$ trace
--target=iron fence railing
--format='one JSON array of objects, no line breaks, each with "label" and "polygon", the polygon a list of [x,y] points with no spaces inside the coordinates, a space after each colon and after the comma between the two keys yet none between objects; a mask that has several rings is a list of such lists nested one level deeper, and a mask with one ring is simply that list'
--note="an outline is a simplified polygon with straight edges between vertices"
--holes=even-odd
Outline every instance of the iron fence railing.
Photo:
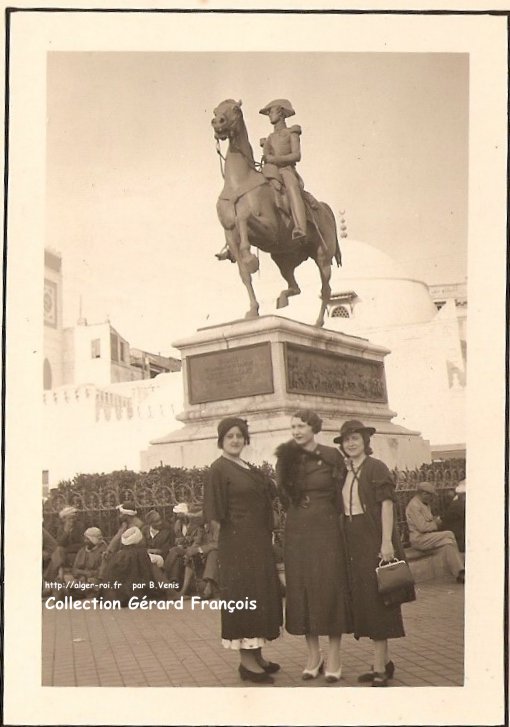
[{"label": "iron fence railing", "polygon": [[[118,529],[118,517],[117,504],[128,501],[133,502],[142,520],[150,509],[157,509],[165,520],[170,521],[173,516],[173,506],[180,502],[186,502],[192,505],[201,505],[207,468],[185,469],[181,468],[159,467],[147,473],[136,473],[128,471],[113,472],[107,475],[79,475],[72,480],[60,483],[58,487],[51,490],[43,506],[43,525],[54,535],[59,525],[58,514],[63,507],[70,505],[78,508],[80,520],[84,527],[99,526],[108,540]],[[436,485],[437,496],[435,506],[438,514],[442,514],[450,500],[459,481],[465,478],[465,460],[453,460],[448,462],[435,463],[414,469],[393,470],[396,486],[396,502],[397,522],[404,544],[408,543],[408,534],[404,510],[420,482],[429,481]],[[285,519],[285,513],[277,497],[274,504],[277,538],[280,542]],[[261,468],[274,479],[274,468],[266,463]]]}]

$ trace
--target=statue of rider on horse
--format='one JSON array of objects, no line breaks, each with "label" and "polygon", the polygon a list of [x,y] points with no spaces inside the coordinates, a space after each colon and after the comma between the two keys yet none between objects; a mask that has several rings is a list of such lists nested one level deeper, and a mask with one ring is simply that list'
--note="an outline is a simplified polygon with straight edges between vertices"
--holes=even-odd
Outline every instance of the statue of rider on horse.
[{"label": "statue of rider on horse", "polygon": [[[301,128],[298,124],[287,128],[286,118],[293,116],[295,112],[289,100],[285,99],[275,99],[262,108],[259,113],[268,116],[275,130],[268,137],[260,139],[260,144],[263,148],[262,165],[262,173],[271,183],[275,191],[275,201],[283,215],[289,216],[289,211],[293,224],[292,239],[298,241],[304,241],[306,237],[306,222],[307,216],[304,197],[304,183],[296,169],[296,163],[301,160],[301,151],[300,142]],[[229,252],[228,244],[215,256],[220,260],[229,259],[234,262]],[[311,200],[307,200],[314,208],[317,204],[310,194]]]},{"label": "statue of rider on horse", "polygon": [[258,307],[250,276],[259,269],[258,259],[251,253],[251,245],[271,254],[288,286],[277,298],[278,309],[288,304],[288,298],[301,292],[294,276],[294,269],[308,258],[313,258],[319,268],[322,284],[321,295],[322,303],[316,325],[322,326],[327,305],[331,294],[330,281],[332,259],[341,264],[334,214],[326,203],[317,201],[311,194],[305,191],[303,182],[296,169],[296,164],[301,158],[300,136],[301,128],[297,125],[288,127],[285,120],[296,113],[288,99],[275,99],[258,112],[268,117],[275,130],[266,138],[260,141],[263,148],[262,166],[255,162],[239,101],[229,99],[222,102],[214,111],[213,126],[219,155],[219,141],[228,139],[229,145],[225,158],[224,186],[217,203],[218,216],[225,231],[226,245],[216,257],[237,263],[242,280],[248,291],[251,306],[245,317],[258,316]]}]

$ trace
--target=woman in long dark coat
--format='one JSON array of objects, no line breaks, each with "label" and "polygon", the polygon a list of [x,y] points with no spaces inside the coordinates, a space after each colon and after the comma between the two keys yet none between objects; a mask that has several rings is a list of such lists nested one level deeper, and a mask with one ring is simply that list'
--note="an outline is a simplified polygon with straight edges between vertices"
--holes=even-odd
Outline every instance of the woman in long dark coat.
[{"label": "woman in long dark coat", "polygon": [[397,528],[394,511],[395,487],[391,473],[383,462],[370,456],[370,436],[376,432],[374,428],[364,426],[360,421],[352,420],[344,423],[338,437],[334,439],[346,457],[346,468],[343,479],[342,492],[344,529],[346,541],[351,581],[355,638],[370,637],[374,644],[374,662],[372,670],[360,676],[358,680],[364,682],[372,682],[372,686],[385,686],[394,673],[394,663],[389,660],[388,639],[405,636],[400,606],[386,606],[379,595],[375,570],[381,560],[390,561],[396,556],[403,560],[404,555]]},{"label": "woman in long dark coat", "polygon": [[228,417],[218,424],[218,445],[222,450],[222,455],[212,463],[204,491],[204,513],[206,520],[210,522],[213,536],[218,542],[219,579],[220,599],[226,601],[221,610],[222,646],[240,651],[239,673],[243,680],[271,683],[275,680],[270,676],[280,668],[278,664],[266,661],[262,656],[262,646],[268,641],[278,638],[282,621],[282,606],[279,581],[272,549],[273,512],[272,508],[273,482],[257,469],[241,459],[241,452],[249,440],[247,424],[243,419]]},{"label": "woman in long dark coat", "polygon": [[329,635],[329,646],[325,678],[331,682],[339,681],[341,674],[340,647],[342,634],[352,632],[346,561],[339,521],[339,481],[343,468],[343,461],[338,450],[315,443],[315,434],[320,432],[322,421],[314,411],[304,409],[296,412],[291,421],[292,440],[279,446],[276,452],[279,497],[287,513],[284,540],[284,555],[286,586],[286,630],[292,634],[305,635],[308,649],[308,660],[302,675],[303,680],[316,678],[325,668],[319,647],[319,635]]}]

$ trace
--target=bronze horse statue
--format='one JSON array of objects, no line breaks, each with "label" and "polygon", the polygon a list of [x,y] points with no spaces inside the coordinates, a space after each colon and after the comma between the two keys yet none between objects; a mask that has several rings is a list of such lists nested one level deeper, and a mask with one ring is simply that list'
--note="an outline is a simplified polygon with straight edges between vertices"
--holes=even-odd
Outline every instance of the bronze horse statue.
[{"label": "bronze horse statue", "polygon": [[249,294],[250,306],[245,318],[257,317],[259,307],[250,277],[258,270],[258,258],[251,253],[251,245],[269,253],[279,269],[288,286],[277,298],[277,309],[288,305],[288,298],[301,292],[294,276],[295,269],[308,258],[312,258],[319,268],[322,286],[320,311],[315,325],[323,327],[326,308],[331,296],[330,279],[333,258],[340,266],[341,258],[334,216],[329,206],[323,202],[317,202],[308,192],[303,192],[307,215],[306,239],[298,242],[292,239],[293,222],[288,210],[288,204],[276,190],[264,174],[257,170],[241,108],[241,103],[230,99],[221,102],[215,110],[212,124],[216,141],[229,139],[229,144],[224,163],[224,186],[217,203],[217,213],[223,227],[231,258],[237,262],[241,278]]}]

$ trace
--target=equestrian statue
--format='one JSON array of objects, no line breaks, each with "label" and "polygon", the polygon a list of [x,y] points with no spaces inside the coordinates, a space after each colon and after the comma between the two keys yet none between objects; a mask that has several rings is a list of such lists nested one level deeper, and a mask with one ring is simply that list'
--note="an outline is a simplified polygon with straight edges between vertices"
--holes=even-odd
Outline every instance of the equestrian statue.
[{"label": "equestrian statue", "polygon": [[[326,308],[331,296],[330,279],[333,258],[339,266],[341,259],[334,215],[326,203],[318,201],[304,189],[304,185],[295,165],[301,158],[299,125],[287,127],[286,119],[296,113],[288,99],[275,99],[259,111],[268,117],[275,130],[266,138],[261,140],[263,154],[261,166],[255,162],[241,108],[242,102],[229,99],[220,103],[214,111],[212,122],[218,152],[224,161],[224,186],[217,203],[217,213],[225,232],[226,245],[216,257],[237,263],[241,278],[248,291],[250,306],[245,318],[257,317],[259,307],[250,277],[259,269],[258,258],[250,251],[252,246],[269,253],[277,265],[288,286],[277,298],[277,309],[288,305],[288,298],[301,292],[294,276],[295,269],[308,258],[312,258],[319,269],[321,280],[321,308],[315,325],[323,327]],[[225,158],[220,154],[219,141],[228,139],[229,145]]]}]

